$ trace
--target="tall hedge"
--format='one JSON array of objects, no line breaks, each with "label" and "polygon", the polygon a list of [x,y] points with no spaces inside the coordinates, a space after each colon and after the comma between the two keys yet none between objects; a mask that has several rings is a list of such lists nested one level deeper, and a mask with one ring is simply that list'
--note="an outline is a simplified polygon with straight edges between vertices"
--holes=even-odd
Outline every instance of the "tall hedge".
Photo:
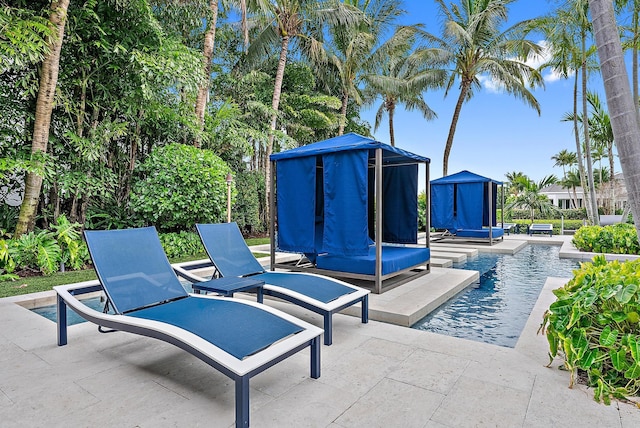
[{"label": "tall hedge", "polygon": [[193,229],[196,222],[209,223],[226,221],[227,188],[226,175],[231,171],[227,164],[212,152],[182,144],[174,143],[155,148],[147,158],[136,170],[138,175],[132,187],[131,204],[133,212],[142,219],[143,223],[153,225],[160,231],[171,232]]}]

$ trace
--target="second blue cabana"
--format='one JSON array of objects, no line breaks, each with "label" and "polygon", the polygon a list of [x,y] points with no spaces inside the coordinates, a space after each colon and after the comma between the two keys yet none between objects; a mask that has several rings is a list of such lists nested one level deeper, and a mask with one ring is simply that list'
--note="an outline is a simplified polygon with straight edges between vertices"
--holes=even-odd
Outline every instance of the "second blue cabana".
[{"label": "second blue cabana", "polygon": [[469,240],[487,240],[491,243],[498,239],[502,239],[504,234],[503,227],[496,227],[497,199],[498,194],[497,187],[503,183],[501,182],[465,170],[431,181],[431,226],[437,230],[445,230],[451,238],[463,238]]},{"label": "second blue cabana", "polygon": [[[426,188],[428,189],[429,159],[356,134],[351,133],[271,155],[273,170],[271,188],[272,267],[283,267],[296,270],[315,269],[317,273],[374,281],[373,291],[380,294],[383,290],[383,280],[396,278],[385,284],[386,290],[411,278],[413,273],[428,274],[430,254],[427,234],[426,245],[418,245],[418,209],[417,204],[419,165],[426,166]],[[302,253],[307,257],[304,263],[280,265],[275,263],[275,249],[282,251]],[[427,231],[430,222],[426,216]]]}]

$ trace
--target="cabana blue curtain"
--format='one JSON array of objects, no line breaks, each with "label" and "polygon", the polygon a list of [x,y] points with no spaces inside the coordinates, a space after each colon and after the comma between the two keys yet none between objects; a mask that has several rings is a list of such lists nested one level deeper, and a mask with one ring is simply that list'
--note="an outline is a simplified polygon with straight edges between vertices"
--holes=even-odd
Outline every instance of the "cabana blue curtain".
[{"label": "cabana blue curtain", "polygon": [[437,229],[454,229],[457,227],[454,223],[454,184],[444,184],[440,185],[431,185],[431,226]]},{"label": "cabana blue curtain", "polygon": [[482,213],[484,205],[484,183],[479,182],[477,183],[466,183],[457,185],[457,227],[465,229],[481,229],[483,225],[482,222]]},{"label": "cabana blue curtain", "polygon": [[418,216],[417,201],[417,190],[418,164],[384,168],[382,181],[383,189],[383,241],[390,243],[413,244],[417,243]]},{"label": "cabana blue curtain", "polygon": [[324,191],[324,227],[322,251],[337,255],[367,255],[369,243],[367,222],[367,170],[368,150],[355,150],[332,153],[323,155]]},{"label": "cabana blue curtain", "polygon": [[317,250],[315,246],[316,192],[316,157],[311,157],[281,160],[277,165],[277,176],[278,233],[277,240],[278,248],[283,251],[306,253],[313,253]]}]

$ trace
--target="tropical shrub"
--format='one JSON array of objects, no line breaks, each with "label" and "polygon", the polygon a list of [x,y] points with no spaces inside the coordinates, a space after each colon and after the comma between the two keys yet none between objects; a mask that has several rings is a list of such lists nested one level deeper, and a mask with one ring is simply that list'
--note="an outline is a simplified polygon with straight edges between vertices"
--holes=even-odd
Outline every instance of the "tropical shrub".
[{"label": "tropical shrub", "polygon": [[[570,220],[583,220],[587,218],[585,208],[579,209],[561,209],[556,212],[552,212],[548,214],[549,219],[555,219],[559,220],[563,218],[565,221]],[[505,217],[515,220],[518,219],[524,219],[522,220],[530,219],[531,216],[529,210],[523,209],[512,209],[510,210],[505,210]]]},{"label": "tropical shrub", "polygon": [[23,235],[16,239],[0,240],[0,278],[5,280],[18,278],[13,272],[21,270],[30,270],[34,272],[40,272],[45,275],[49,275],[61,269],[66,265],[74,269],[80,269],[88,262],[89,256],[86,246],[80,235],[80,225],[76,223],[70,223],[65,216],[60,216],[55,223],[51,225],[51,230],[43,230],[31,232]]},{"label": "tropical shrub", "polygon": [[583,263],[581,269],[574,271],[574,276],[565,286],[553,291],[557,298],[545,313],[539,332],[545,333],[549,344],[551,362],[559,353],[564,360],[564,367],[570,371],[570,388],[574,384],[578,370],[586,373],[588,385],[594,387],[594,399],[609,405],[611,397],[622,398],[636,395],[640,388],[640,260],[623,262],[617,261],[607,262],[603,255],[598,255],[589,263]]},{"label": "tropical shrub", "polygon": [[204,249],[197,233],[185,231],[181,231],[177,233],[163,233],[159,234],[159,237],[165,252],[168,258],[188,256],[204,253]]},{"label": "tropical shrub", "polygon": [[237,188],[242,190],[238,192],[232,208],[232,214],[231,219],[237,223],[241,231],[246,235],[261,235],[267,231],[267,221],[261,219],[261,215],[265,210],[261,209],[265,199],[265,189],[264,176],[261,172],[255,171],[246,171],[248,172],[238,173],[234,180]]},{"label": "tropical shrub", "polygon": [[176,143],[172,143],[155,149],[137,169],[139,175],[132,188],[131,207],[143,224],[153,224],[161,231],[171,232],[192,229],[195,223],[213,223],[223,221],[226,216],[227,190],[226,175],[231,172],[226,163],[211,151]]},{"label": "tropical shrub", "polygon": [[427,207],[426,198],[426,191],[421,191],[418,196],[418,231],[424,231],[426,224],[426,211]]},{"label": "tropical shrub", "polygon": [[582,251],[600,253],[623,254],[640,254],[640,247],[636,230],[634,225],[624,223],[605,226],[585,226],[576,231],[572,241],[573,245],[578,249]]}]

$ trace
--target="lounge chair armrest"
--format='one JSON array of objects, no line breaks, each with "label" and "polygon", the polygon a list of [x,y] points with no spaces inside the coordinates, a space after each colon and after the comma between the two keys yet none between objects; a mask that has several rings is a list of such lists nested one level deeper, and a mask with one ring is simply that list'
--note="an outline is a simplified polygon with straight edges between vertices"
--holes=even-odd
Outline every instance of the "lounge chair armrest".
[{"label": "lounge chair armrest", "polygon": [[172,265],[173,270],[175,271],[178,276],[187,280],[191,282],[192,283],[205,282],[209,280],[196,275],[181,267],[180,266]]}]

